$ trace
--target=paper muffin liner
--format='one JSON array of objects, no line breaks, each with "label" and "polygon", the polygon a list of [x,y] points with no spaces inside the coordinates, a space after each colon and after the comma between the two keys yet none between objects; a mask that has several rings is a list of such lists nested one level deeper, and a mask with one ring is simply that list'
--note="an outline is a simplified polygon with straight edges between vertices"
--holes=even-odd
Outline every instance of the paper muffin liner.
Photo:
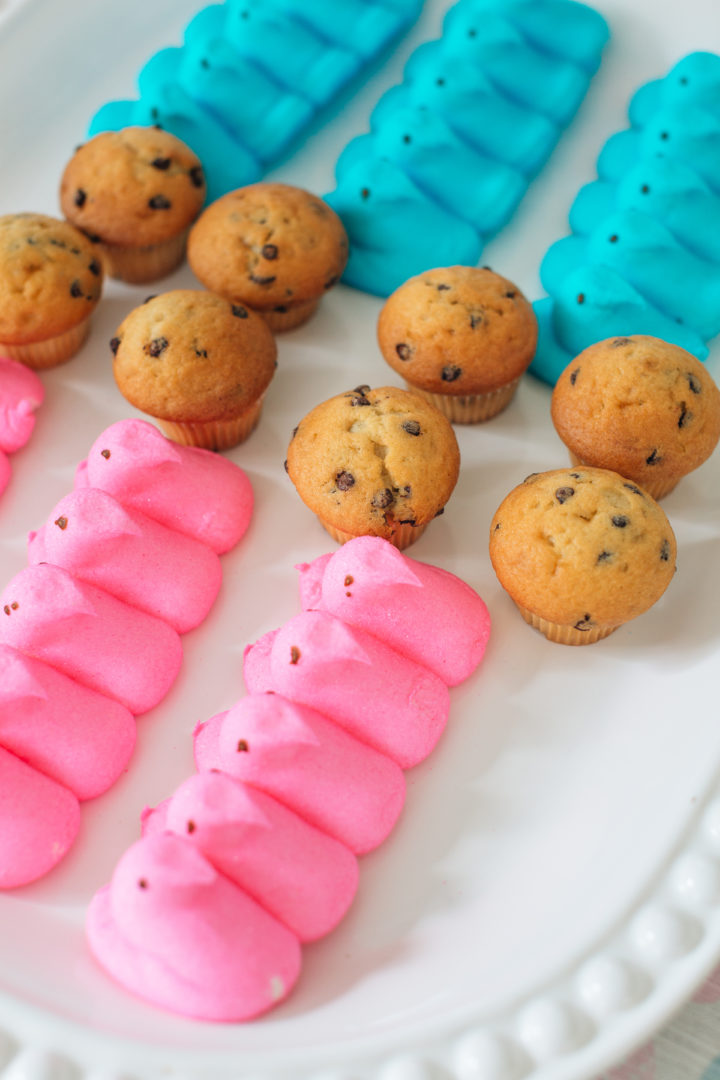
[{"label": "paper muffin liner", "polygon": [[584,631],[579,630],[572,626],[557,623],[544,619],[515,602],[518,609],[527,623],[542,633],[547,639],[558,643],[577,646],[591,644],[607,636],[614,631],[617,627],[604,628],[594,627]]},{"label": "paper muffin liner", "polygon": [[[405,549],[421,536],[429,523],[418,526],[414,526],[407,524],[399,525],[393,535],[385,538],[400,550]],[[356,538],[358,534],[350,533],[335,527],[318,516],[320,522],[333,539],[342,544]]]},{"label": "paper muffin liner", "polygon": [[[636,481],[631,477],[627,477],[631,482],[636,483],[645,492],[657,501],[664,497],[674,490],[679,482],[679,478],[675,477],[665,477],[659,476],[657,480],[652,482],[642,481]],[[571,464],[576,466],[595,467],[579,458],[577,455],[570,451],[569,453]]]},{"label": "paper muffin liner", "polygon": [[189,227],[175,236],[159,244],[137,247],[100,243],[98,247],[102,253],[106,274],[110,277],[133,284],[149,283],[166,276],[182,263],[184,259]]},{"label": "paper muffin liner", "polygon": [[514,395],[520,381],[519,377],[509,383],[485,394],[467,395],[438,394],[426,391],[406,381],[409,390],[420,395],[437,407],[451,422],[469,424],[487,421],[498,414],[508,406]]},{"label": "paper muffin liner", "polygon": [[43,370],[62,364],[71,358],[82,346],[88,334],[90,325],[90,314],[84,320],[65,332],[42,341],[22,344],[10,344],[0,343],[0,354],[14,360],[18,361],[35,370]]},{"label": "paper muffin liner", "polygon": [[309,320],[319,305],[320,297],[294,305],[288,305],[286,311],[279,311],[271,309],[263,310],[255,309],[263,318],[273,332],[283,332],[294,328]]},{"label": "paper muffin liner", "polygon": [[198,422],[189,421],[177,422],[156,418],[158,424],[169,439],[183,445],[218,451],[229,449],[242,443],[252,432],[258,423],[262,409],[262,397],[238,417],[229,420]]}]

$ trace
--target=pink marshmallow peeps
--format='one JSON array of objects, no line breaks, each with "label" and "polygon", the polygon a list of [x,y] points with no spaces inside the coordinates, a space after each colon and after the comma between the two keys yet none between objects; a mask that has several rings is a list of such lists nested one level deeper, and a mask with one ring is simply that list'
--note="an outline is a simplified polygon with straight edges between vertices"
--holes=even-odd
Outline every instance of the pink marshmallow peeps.
[{"label": "pink marshmallow peeps", "polygon": [[29,564],[47,562],[63,567],[79,579],[104,590],[128,604],[165,621],[180,634],[197,627],[207,615],[219,591],[222,573],[218,556],[205,544],[165,526],[137,511],[124,508],[113,496],[99,489],[85,488],[70,493],[57,504],[43,527],[29,536]]},{"label": "pink marshmallow peeps", "polygon": [[[303,942],[313,941],[331,931],[345,914],[356,892],[358,879],[357,859],[347,847],[312,826],[270,796],[223,773],[214,771],[195,774],[182,784],[164,804],[158,816],[164,828],[187,839],[198,848],[215,868],[241,887],[269,912],[282,922]],[[155,831],[152,813],[144,821],[145,833]]]},{"label": "pink marshmallow peeps", "polygon": [[22,364],[8,358],[0,356],[0,450],[11,454],[26,444],[32,433],[35,423],[35,412],[44,400],[44,387],[38,376]]},{"label": "pink marshmallow peeps", "polygon": [[178,673],[182,658],[182,648],[178,634],[165,623],[126,604],[104,591],[80,581],[63,568],[47,564],[28,567],[14,576],[0,595],[0,640],[47,663],[87,686],[118,701],[134,714],[143,713],[158,704],[169,690]]},{"label": "pink marshmallow peeps", "polygon": [[254,664],[251,646],[246,655],[245,681],[252,693],[273,690],[317,710],[330,717],[356,737],[395,760],[401,768],[409,768],[419,763],[431,752],[445,727],[449,711],[448,688],[437,675],[399,653],[365,631],[350,626],[324,611],[306,611],[291,619],[275,633],[270,650],[262,667]]},{"label": "pink marshmallow peeps", "polygon": [[273,796],[314,826],[339,840],[359,856],[377,847],[386,838],[399,817],[405,798],[405,780],[402,770],[391,759],[360,742],[330,720],[311,709],[271,692],[243,697],[233,708],[197,727],[195,734],[195,761],[199,770],[216,768]]},{"label": "pink marshmallow peeps", "polygon": [[141,997],[181,1015],[212,1021],[238,1021],[252,1019],[283,999],[294,985],[300,970],[300,945],[295,935],[210,864],[197,847],[183,837],[166,832],[143,837],[121,857],[110,883],[95,895],[88,911],[87,928],[88,943],[96,959],[122,986]]},{"label": "pink marshmallow peeps", "polygon": [[406,657],[432,670],[449,686],[457,685],[473,672],[482,659],[490,631],[490,618],[485,603],[471,587],[453,574],[410,558],[383,538],[366,536],[353,539],[329,555],[321,556],[312,563],[299,565],[302,608],[325,611],[379,638]]},{"label": "pink marshmallow peeps", "polygon": [[76,487],[90,486],[107,491],[128,508],[140,511],[160,523],[203,542],[218,554],[228,551],[241,539],[249,524],[253,507],[252,487],[245,473],[228,459],[203,449],[181,446],[169,440],[153,425],[143,420],[127,419],[113,424],[100,435],[76,473]]},{"label": "pink marshmallow peeps", "polygon": [[136,727],[133,715],[121,704],[84,686],[44,663],[0,643],[0,745],[72,791],[79,801],[100,795],[112,785],[126,768],[135,744]]},{"label": "pink marshmallow peeps", "polygon": [[0,888],[13,888],[29,883],[49,872],[64,856],[76,837],[80,822],[78,799],[65,787],[41,773],[5,749],[0,748]]}]

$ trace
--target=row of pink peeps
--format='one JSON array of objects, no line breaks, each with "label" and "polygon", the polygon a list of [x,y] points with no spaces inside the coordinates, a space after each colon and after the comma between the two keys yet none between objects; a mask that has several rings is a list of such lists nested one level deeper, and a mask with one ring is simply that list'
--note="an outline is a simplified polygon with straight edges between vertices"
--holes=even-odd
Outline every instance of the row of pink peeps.
[{"label": "row of pink peeps", "polygon": [[120,858],[111,881],[95,895],[88,912],[87,935],[95,959],[127,990],[167,1010],[196,1019],[231,1022],[251,1020],[284,999],[298,980],[302,945],[328,934],[349,910],[358,885],[358,858],[384,842],[400,815],[405,799],[405,772],[429,756],[447,724],[451,687],[469,677],[481,661],[491,628],[487,608],[475,590],[452,574],[409,558],[383,539],[363,536],[299,568],[302,612],[245,650],[244,676],[249,693],[228,710],[198,725],[193,737],[196,772],[159,806],[142,813],[142,837]]},{"label": "row of pink peeps", "polygon": [[0,496],[4,492],[11,478],[12,468],[9,456],[23,447],[31,437],[35,424],[35,413],[44,400],[44,387],[38,376],[24,365],[9,358],[0,356]]},{"label": "row of pink peeps", "polygon": [[13,577],[0,595],[0,888],[20,887],[44,875],[63,858],[79,833],[80,802],[104,793],[126,769],[136,741],[135,717],[153,708],[165,697],[181,668],[181,635],[203,622],[222,584],[219,555],[233,547],[245,533],[252,515],[253,492],[246,474],[230,461],[207,451],[177,446],[146,421],[124,420],[101,433],[77,471],[74,490],[55,506],[44,525],[29,537],[28,566]]}]

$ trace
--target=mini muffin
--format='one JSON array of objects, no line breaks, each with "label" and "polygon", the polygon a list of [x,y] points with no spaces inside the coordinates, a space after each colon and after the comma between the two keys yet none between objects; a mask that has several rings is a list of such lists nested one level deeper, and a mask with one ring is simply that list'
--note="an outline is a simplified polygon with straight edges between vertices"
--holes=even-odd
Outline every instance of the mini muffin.
[{"label": "mini muffin", "polygon": [[188,258],[193,272],[207,288],[233,301],[246,304],[260,312],[274,331],[288,330],[304,322],[313,314],[323,294],[339,280],[348,258],[348,242],[344,227],[336,213],[321,199],[304,190],[284,184],[267,182],[250,185],[229,193],[208,206],[190,232]]},{"label": "mini muffin", "polygon": [[156,419],[168,437],[182,444],[220,450],[239,444],[252,432],[259,418],[263,397],[276,368],[276,347],[273,335],[262,318],[250,310],[205,291],[174,290],[149,299],[129,313],[109,344],[114,355],[114,375],[120,391],[132,405]]},{"label": "mini muffin", "polygon": [[531,306],[514,283],[486,268],[457,266],[427,271],[408,280],[388,298],[380,313],[377,330],[380,349],[387,363],[406,380],[408,387],[432,401],[453,422],[470,423],[487,420],[505,408],[513,397],[521,376],[533,358],[537,340],[537,322]]},{"label": "mini muffin", "polygon": [[101,296],[103,280],[103,266],[91,243],[82,233],[66,222],[41,214],[21,213],[0,217],[0,353],[36,369],[48,368],[66,361],[80,348],[88,333],[90,317]]},{"label": "mini muffin", "polygon": [[592,345],[577,356],[560,376],[552,396],[551,415],[558,434],[569,450],[572,462],[611,469],[636,482],[657,499],[669,493],[683,476],[695,469],[709,457],[720,438],[720,391],[704,366],[686,350],[651,336],[616,337]]},{"label": "mini muffin", "polygon": [[450,423],[436,408],[419,396],[398,388],[361,386],[332,398],[315,407],[296,427],[288,451],[286,468],[302,500],[315,513],[330,535],[341,543],[361,535],[381,536],[402,549],[416,540],[432,519],[441,513],[456,484],[459,470],[459,449]]},{"label": "mini muffin", "polygon": [[165,276],[183,261],[189,227],[201,210],[206,194],[204,175],[199,159],[186,144],[168,132],[154,127],[129,127],[123,130],[100,133],[78,148],[65,168],[60,187],[60,204],[65,217],[92,238],[104,255],[108,275],[132,283],[150,282]]},{"label": "mini muffin", "polygon": [[506,497],[493,518],[490,533],[490,557],[498,579],[519,608],[523,618],[553,641],[573,645],[593,643],[651,607],[663,595],[675,571],[676,541],[664,511],[643,489],[614,472],[592,468],[533,473]]}]

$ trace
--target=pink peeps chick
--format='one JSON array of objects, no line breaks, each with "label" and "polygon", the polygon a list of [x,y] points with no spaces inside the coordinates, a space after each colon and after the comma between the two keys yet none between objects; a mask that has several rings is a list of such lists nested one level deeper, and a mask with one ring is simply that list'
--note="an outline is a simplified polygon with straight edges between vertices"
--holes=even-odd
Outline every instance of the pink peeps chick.
[{"label": "pink peeps chick", "polygon": [[96,797],[109,788],[126,768],[135,744],[136,728],[134,717],[123,705],[84,686],[46,664],[0,642],[0,745],[69,789],[80,800]]},{"label": "pink peeps chick", "polygon": [[24,365],[8,358],[0,356],[0,449],[6,453],[13,453],[27,443],[35,426],[35,412],[44,400],[44,387],[38,376]]},{"label": "pink peeps chick", "polygon": [[219,558],[207,545],[163,525],[135,510],[126,509],[111,495],[99,489],[85,488],[70,493],[56,505],[45,524],[29,538],[29,564],[48,562],[66,569],[79,579],[103,589],[124,602],[165,621],[180,634],[199,626],[208,613],[220,588],[222,573]]},{"label": "pink peeps chick", "polygon": [[41,773],[6,750],[0,747],[0,888],[12,888],[29,883],[49,872],[64,856],[73,843],[80,825],[80,812],[77,798],[65,787]]},{"label": "pink peeps chick", "polygon": [[90,904],[86,926],[89,945],[96,959],[125,989],[167,1010],[197,1019],[232,1022],[252,1019],[282,1000],[292,989],[300,970],[300,947],[296,936],[211,865],[201,852],[183,837],[166,832],[144,837],[127,850],[118,862],[110,884],[99,891]]},{"label": "pink peeps chick", "polygon": [[405,798],[405,780],[402,770],[392,759],[372,749],[320,714],[275,693],[259,693],[242,698],[234,707],[199,726],[195,732],[195,761],[200,771],[216,768],[273,796],[307,821],[359,854],[368,853],[384,841],[399,817]]},{"label": "pink peeps chick", "polygon": [[409,768],[419,763],[432,751],[445,727],[449,711],[449,695],[447,687],[437,675],[399,653],[365,631],[348,625],[340,619],[323,611],[306,611],[291,619],[275,633],[263,671],[253,667],[252,645],[246,654],[246,664],[254,673],[254,686],[245,671],[246,683],[252,691],[274,690],[293,700],[307,705],[333,719],[353,735],[396,761],[401,768]]},{"label": "pink peeps chick", "polygon": [[[224,773],[214,771],[195,774],[181,785],[163,807],[161,815],[166,829],[186,838],[199,848],[212,865],[241,887],[263,907],[283,923],[303,942],[316,940],[331,931],[347,912],[357,889],[358,877],[357,859],[347,847],[314,827],[270,796]],[[152,815],[144,824],[151,829]]]},{"label": "pink peeps chick", "polygon": [[405,656],[433,671],[449,686],[457,685],[473,672],[482,659],[490,632],[490,617],[485,603],[469,585],[451,573],[408,557],[389,542],[379,537],[364,536],[353,539],[328,556],[321,556],[312,563],[299,565],[302,608],[326,611],[379,638]]},{"label": "pink peeps chick", "polygon": [[80,581],[63,568],[47,564],[27,567],[14,576],[0,595],[0,640],[47,663],[87,686],[118,701],[137,716],[158,704],[169,690],[177,675],[182,661],[182,648],[178,634],[165,623],[126,604],[104,591]]},{"label": "pink peeps chick", "polygon": [[129,419],[114,423],[100,435],[76,473],[76,487],[89,486],[106,490],[128,508],[138,510],[162,524],[201,541],[218,554],[228,551],[241,539],[248,527],[253,511],[253,493],[251,484],[243,470],[223,456],[198,448],[181,446],[169,440],[153,425],[143,420]]}]

